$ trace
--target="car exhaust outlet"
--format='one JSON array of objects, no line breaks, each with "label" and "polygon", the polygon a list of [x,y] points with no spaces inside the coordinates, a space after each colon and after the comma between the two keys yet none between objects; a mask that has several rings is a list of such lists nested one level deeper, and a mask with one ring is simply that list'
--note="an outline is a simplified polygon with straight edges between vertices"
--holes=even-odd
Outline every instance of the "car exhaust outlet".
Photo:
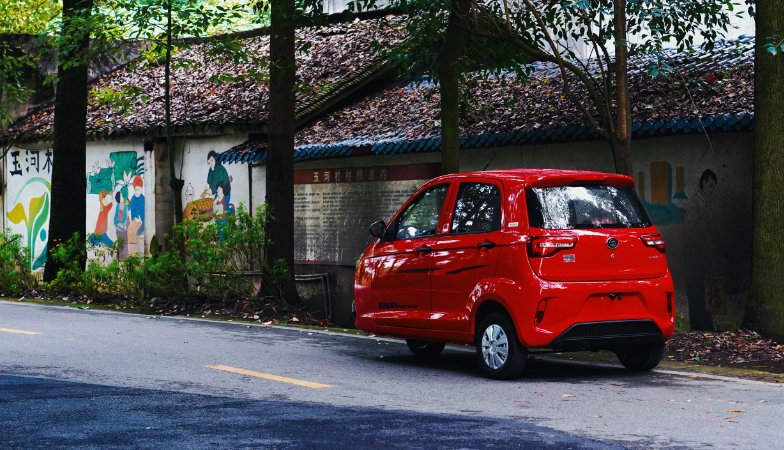
[{"label": "car exhaust outlet", "polygon": [[537,326],[542,322],[544,315],[547,302],[546,300],[543,300],[539,302],[535,316],[535,320],[534,323],[535,327],[539,327]]}]

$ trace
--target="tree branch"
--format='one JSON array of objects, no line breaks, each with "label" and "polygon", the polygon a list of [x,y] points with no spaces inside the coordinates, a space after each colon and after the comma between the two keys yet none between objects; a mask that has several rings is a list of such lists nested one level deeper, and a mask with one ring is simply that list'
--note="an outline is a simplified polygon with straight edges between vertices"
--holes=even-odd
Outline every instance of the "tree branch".
[{"label": "tree branch", "polygon": [[[569,85],[569,80],[565,65],[566,61],[561,56],[555,44],[540,15],[530,0],[523,0],[535,18],[540,27],[552,50],[555,61],[558,65],[561,72],[564,90],[564,92],[583,113],[595,129],[599,130],[600,128],[594,117],[590,114],[585,106],[580,102],[572,91]],[[592,82],[579,68],[572,64],[572,69],[570,69],[576,76],[579,72],[583,74],[582,80],[589,92],[593,91],[596,95],[594,101],[598,109],[598,105],[602,104],[601,99],[592,84]]]}]

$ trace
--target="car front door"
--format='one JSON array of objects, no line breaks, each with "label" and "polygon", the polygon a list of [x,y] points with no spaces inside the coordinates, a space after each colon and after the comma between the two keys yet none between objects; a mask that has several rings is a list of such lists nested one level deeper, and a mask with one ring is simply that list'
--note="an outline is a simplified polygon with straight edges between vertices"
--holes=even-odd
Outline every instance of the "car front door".
[{"label": "car front door", "polygon": [[490,278],[494,275],[499,253],[498,245],[502,243],[501,221],[502,217],[502,184],[492,180],[480,179],[460,181],[453,205],[448,231],[433,247],[433,266],[431,282],[431,328],[435,330],[468,332],[470,315],[477,285],[484,279]]},{"label": "car front door", "polygon": [[373,254],[382,258],[376,269],[376,275],[372,285],[372,294],[374,306],[374,322],[379,325],[414,328],[429,328],[429,318],[431,310],[430,291],[432,248],[438,241],[438,233],[443,208],[451,183],[447,182],[431,186],[421,192],[407,204],[388,228],[386,238],[377,244]]}]

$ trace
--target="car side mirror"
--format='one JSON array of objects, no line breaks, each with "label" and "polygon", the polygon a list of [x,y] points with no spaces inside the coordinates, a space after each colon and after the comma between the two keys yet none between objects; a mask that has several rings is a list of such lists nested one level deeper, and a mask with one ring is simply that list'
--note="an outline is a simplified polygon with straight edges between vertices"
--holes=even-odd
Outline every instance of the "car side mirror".
[{"label": "car side mirror", "polygon": [[368,229],[371,235],[377,238],[383,238],[386,233],[386,225],[382,219],[370,225]]}]

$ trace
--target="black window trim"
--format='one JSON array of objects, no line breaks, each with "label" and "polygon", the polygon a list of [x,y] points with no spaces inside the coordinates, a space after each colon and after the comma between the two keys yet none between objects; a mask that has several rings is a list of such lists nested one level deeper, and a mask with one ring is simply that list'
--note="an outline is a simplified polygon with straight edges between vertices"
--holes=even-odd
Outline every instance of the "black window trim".
[{"label": "black window trim", "polygon": [[[381,242],[387,242],[402,241],[420,239],[442,236],[443,234],[439,232],[438,225],[435,234],[412,237],[401,239],[396,237],[401,217],[406,208],[404,206],[392,220],[388,226],[384,238],[381,239]],[[447,187],[447,197],[444,201],[445,205],[452,187],[452,180],[445,180],[445,182],[437,183],[431,185],[424,189],[415,197],[405,205],[406,207],[415,201],[428,190],[435,187],[446,185]],[[438,219],[438,224],[440,224],[443,216],[444,218],[444,207],[443,207]]]},{"label": "black window trim", "polygon": [[[458,236],[480,234],[496,232],[502,230],[503,226],[503,183],[493,179],[483,178],[482,181],[463,180],[458,182],[455,188],[455,195],[454,204],[451,212],[450,213],[450,221],[449,226],[450,232],[441,235],[444,236]],[[477,184],[490,184],[499,188],[499,217],[497,222],[497,226],[490,230],[483,231],[457,232],[451,232],[451,220],[454,213],[454,208],[458,200],[457,196],[460,191],[460,186],[465,183],[466,184],[470,183]]]}]

